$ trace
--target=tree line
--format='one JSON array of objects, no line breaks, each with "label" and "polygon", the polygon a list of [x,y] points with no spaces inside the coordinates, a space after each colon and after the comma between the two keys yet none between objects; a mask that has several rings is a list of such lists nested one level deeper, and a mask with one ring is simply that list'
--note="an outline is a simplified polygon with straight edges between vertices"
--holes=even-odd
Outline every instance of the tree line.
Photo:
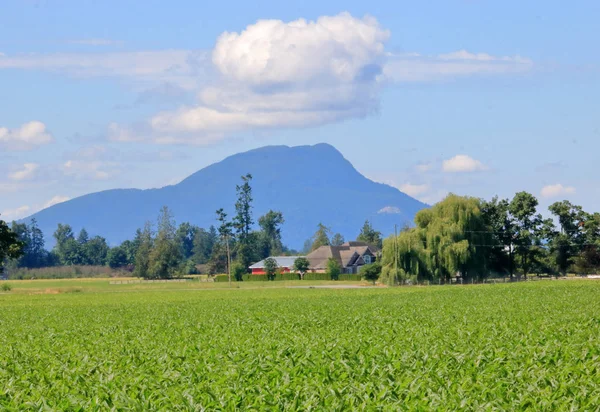
[{"label": "tree line", "polygon": [[398,235],[387,238],[383,243],[382,278],[389,283],[429,280],[449,281],[456,276],[466,280],[481,279],[492,276],[506,276],[511,278],[533,274],[564,275],[568,273],[587,274],[600,270],[600,213],[587,213],[579,206],[566,201],[555,202],[548,208],[552,217],[544,219],[537,209],[539,204],[535,196],[526,192],[519,192],[511,199],[494,198],[488,201],[472,197],[450,195],[430,208],[418,211],[412,228],[404,228]]}]

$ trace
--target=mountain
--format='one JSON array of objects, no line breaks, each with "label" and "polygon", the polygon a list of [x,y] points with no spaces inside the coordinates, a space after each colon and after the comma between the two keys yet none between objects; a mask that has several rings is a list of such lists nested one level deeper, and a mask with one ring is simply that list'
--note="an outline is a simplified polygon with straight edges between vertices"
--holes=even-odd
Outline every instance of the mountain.
[{"label": "mountain", "polygon": [[319,222],[331,227],[334,232],[339,232],[348,240],[356,238],[365,220],[369,219],[375,228],[387,235],[393,232],[395,225],[411,224],[416,212],[428,206],[390,186],[374,182],[361,175],[335,148],[327,144],[319,144],[312,146],[269,146],[234,155],[193,174],[178,184],[157,189],[118,189],[88,194],[48,208],[33,215],[37,220],[46,237],[47,246],[54,245],[52,235],[59,223],[69,223],[76,232],[85,227],[90,234],[103,236],[113,245],[132,238],[137,228],[143,227],[145,221],[155,221],[162,206],[167,205],[172,211],[177,222],[187,221],[202,227],[216,226],[215,211],[222,207],[233,217],[236,194],[236,185],[241,183],[241,175],[252,174],[254,221],[270,209],[282,211],[285,221],[282,231],[284,243],[292,248],[302,248],[304,241],[314,233]]}]

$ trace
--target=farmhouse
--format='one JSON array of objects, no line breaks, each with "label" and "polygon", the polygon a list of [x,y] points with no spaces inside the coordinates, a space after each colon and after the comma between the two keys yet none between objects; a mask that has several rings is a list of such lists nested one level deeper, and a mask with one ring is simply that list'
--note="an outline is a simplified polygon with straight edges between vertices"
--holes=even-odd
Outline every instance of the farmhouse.
[{"label": "farmhouse", "polygon": [[[352,241],[339,246],[322,246],[317,249],[306,256],[310,264],[309,271],[315,273],[325,273],[327,270],[327,263],[330,258],[335,259],[342,269],[343,273],[351,274],[355,274],[359,272],[361,266],[372,263],[376,261],[379,250],[375,247],[364,242]],[[294,261],[302,256],[273,256],[281,273],[288,273],[293,271]],[[266,274],[264,267],[265,259],[249,267],[253,275],[262,275]]]},{"label": "farmhouse", "polygon": [[[270,258],[274,259],[277,263],[280,273],[288,273],[292,271],[294,264],[295,260],[301,256],[275,256]],[[252,274],[257,275],[262,275],[266,274],[264,266],[265,259],[249,267]]]},{"label": "farmhouse", "polygon": [[376,261],[379,250],[375,247],[364,242],[353,241],[344,243],[340,246],[322,246],[317,249],[306,256],[310,263],[310,269],[312,272],[323,273],[327,271],[327,263],[330,258],[335,259],[343,270],[343,273],[354,274],[358,273],[361,266],[372,263]]}]

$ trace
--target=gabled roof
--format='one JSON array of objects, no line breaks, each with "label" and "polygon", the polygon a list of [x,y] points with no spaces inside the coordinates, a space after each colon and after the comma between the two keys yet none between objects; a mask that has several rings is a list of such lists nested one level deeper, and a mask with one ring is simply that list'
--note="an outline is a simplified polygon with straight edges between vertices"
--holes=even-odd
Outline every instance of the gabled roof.
[{"label": "gabled roof", "polygon": [[365,253],[373,255],[377,253],[378,249],[364,242],[347,242],[340,246],[322,246],[317,249],[306,256],[310,263],[310,267],[313,269],[326,269],[328,258],[334,258],[343,268],[357,264],[355,263],[364,264],[362,257]]},{"label": "gabled roof", "polygon": [[[275,256],[269,257],[276,261],[278,267],[287,268],[292,268],[296,259],[304,256]],[[256,263],[249,267],[251,269],[260,269],[264,268],[264,263],[266,259]]]}]

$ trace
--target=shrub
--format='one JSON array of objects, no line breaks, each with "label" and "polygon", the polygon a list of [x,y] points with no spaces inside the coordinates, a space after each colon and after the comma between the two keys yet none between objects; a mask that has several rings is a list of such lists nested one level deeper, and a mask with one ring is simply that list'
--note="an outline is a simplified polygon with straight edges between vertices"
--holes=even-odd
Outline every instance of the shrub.
[{"label": "shrub", "polygon": [[236,280],[237,281],[243,281],[243,276],[248,273],[246,273],[246,268],[241,264],[239,262],[235,262],[231,267],[231,272],[232,278]]},{"label": "shrub", "polygon": [[360,274],[365,280],[370,281],[374,284],[380,276],[381,274],[381,265],[377,262],[375,263],[363,266],[360,271]]},{"label": "shrub", "polygon": [[339,264],[336,259],[330,258],[329,258],[327,262],[327,272],[330,277],[331,280],[338,280],[341,273],[341,268]]},{"label": "shrub", "polygon": [[1,287],[1,290],[5,292],[8,292],[12,290],[12,286],[11,285],[7,283],[3,283]]}]

